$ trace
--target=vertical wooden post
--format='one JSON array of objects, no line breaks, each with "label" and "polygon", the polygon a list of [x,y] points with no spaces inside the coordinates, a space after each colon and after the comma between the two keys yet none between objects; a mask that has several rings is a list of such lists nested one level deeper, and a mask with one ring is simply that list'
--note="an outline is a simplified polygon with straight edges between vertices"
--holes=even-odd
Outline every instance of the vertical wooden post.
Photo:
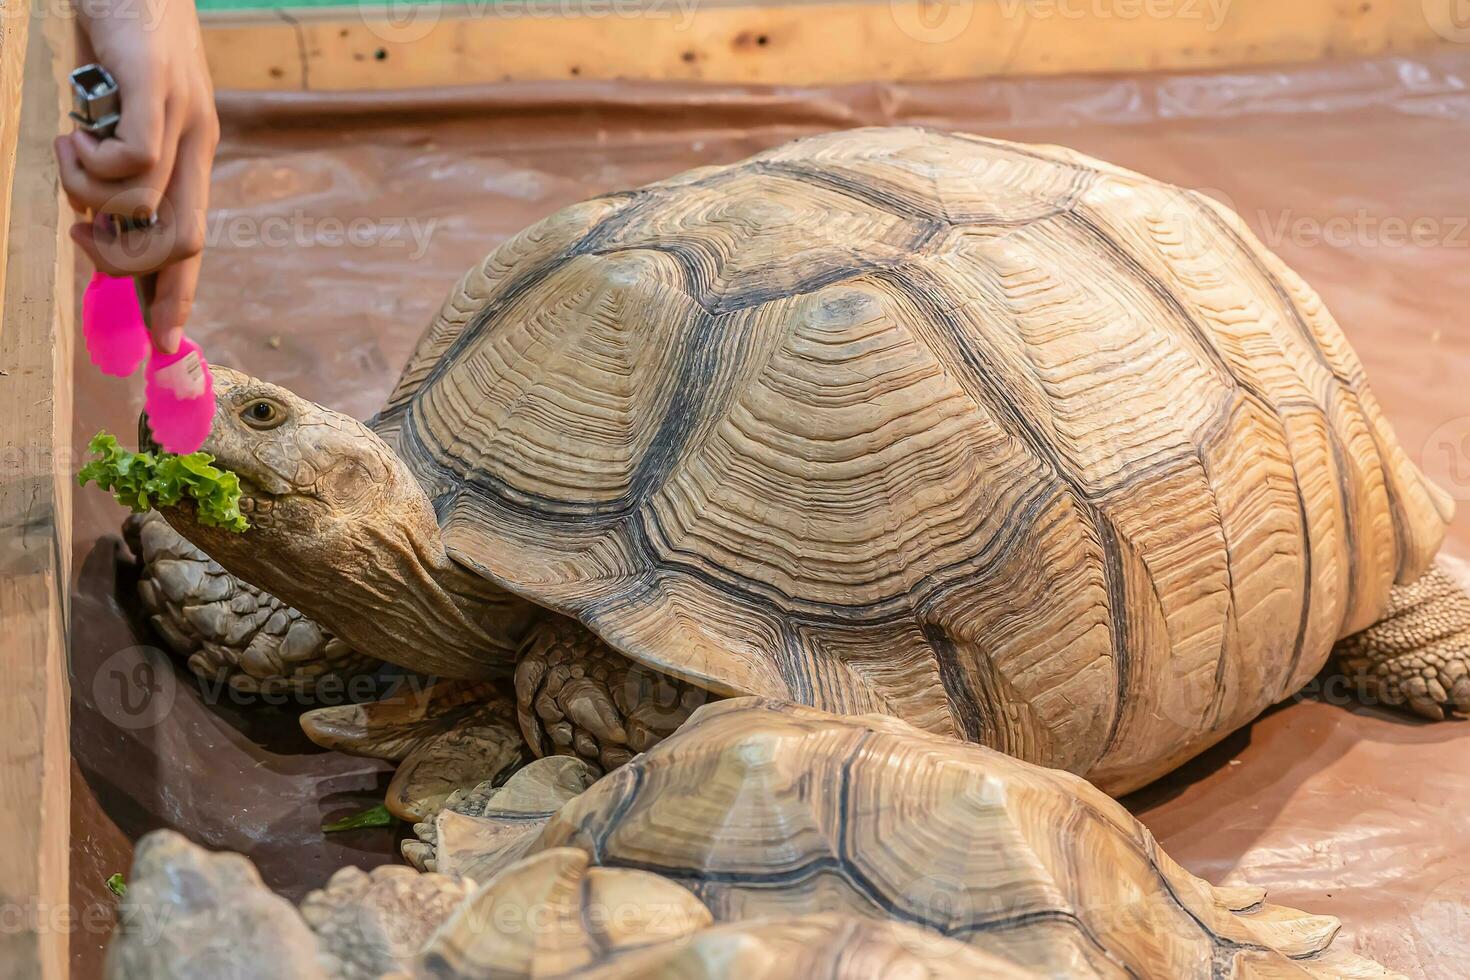
[{"label": "vertical wooden post", "polygon": [[51,143],[63,126],[68,98],[66,79],[74,46],[71,24],[59,5],[42,0],[0,0],[0,217],[0,297],[4,297],[0,333],[0,623],[0,847],[0,977],[65,978],[71,922],[68,909],[69,757],[67,654],[71,500],[71,372],[74,293],[73,254],[67,230],[71,218],[61,193]]},{"label": "vertical wooden post", "polygon": [[[8,240],[10,206],[20,127],[20,110],[30,14],[30,0],[0,0],[0,106],[4,111],[0,113],[0,256],[6,255],[6,244]],[[0,298],[4,295],[5,263],[0,260]]]}]

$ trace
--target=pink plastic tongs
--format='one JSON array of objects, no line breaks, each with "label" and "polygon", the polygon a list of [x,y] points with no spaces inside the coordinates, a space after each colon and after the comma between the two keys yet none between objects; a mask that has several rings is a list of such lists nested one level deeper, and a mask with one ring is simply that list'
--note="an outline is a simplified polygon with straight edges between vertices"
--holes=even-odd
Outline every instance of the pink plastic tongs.
[{"label": "pink plastic tongs", "polygon": [[[109,276],[96,271],[84,294],[82,313],[83,336],[90,359],[106,375],[129,377],[145,362],[145,410],[153,437],[167,452],[186,454],[199,450],[210,431],[214,408],[212,376],[199,345],[184,337],[175,354],[160,353],[152,344],[147,320],[153,294],[154,275],[143,275],[135,279]],[[117,84],[103,66],[94,63],[72,71],[73,121],[100,140],[112,137],[119,118],[120,98]],[[148,226],[151,220],[114,219],[121,232]]]}]

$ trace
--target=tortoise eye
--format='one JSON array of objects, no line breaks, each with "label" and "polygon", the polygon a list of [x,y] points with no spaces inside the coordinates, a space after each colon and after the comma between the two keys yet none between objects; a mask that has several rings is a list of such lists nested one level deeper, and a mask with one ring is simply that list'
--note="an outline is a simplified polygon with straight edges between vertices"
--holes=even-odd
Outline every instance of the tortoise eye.
[{"label": "tortoise eye", "polygon": [[283,409],[272,401],[264,399],[258,399],[247,404],[241,412],[242,419],[253,428],[264,430],[273,428],[285,421],[285,413]]}]

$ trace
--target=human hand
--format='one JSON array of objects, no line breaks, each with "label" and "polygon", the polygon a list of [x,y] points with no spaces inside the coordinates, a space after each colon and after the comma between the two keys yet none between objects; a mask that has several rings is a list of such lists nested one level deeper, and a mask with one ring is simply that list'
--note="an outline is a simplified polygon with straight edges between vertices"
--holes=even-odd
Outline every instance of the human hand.
[{"label": "human hand", "polygon": [[[101,140],[81,130],[58,138],[55,144],[62,184],[74,209],[98,216],[72,225],[71,236],[99,270],[118,277],[158,273],[149,317],[154,346],[164,353],[176,352],[194,300],[204,242],[210,171],[220,131],[196,13],[191,0],[90,0],[79,6],[78,23],[93,60],[104,66],[119,84],[121,114],[113,138]],[[109,215],[136,219],[156,216],[151,226],[120,231]]]}]

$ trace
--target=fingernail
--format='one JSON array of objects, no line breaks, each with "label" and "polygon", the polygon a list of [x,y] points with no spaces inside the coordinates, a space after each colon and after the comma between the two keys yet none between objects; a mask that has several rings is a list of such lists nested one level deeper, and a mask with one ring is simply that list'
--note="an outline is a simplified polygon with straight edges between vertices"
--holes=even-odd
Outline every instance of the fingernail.
[{"label": "fingernail", "polygon": [[159,348],[163,353],[170,354],[177,352],[184,334],[182,327],[174,327],[163,332],[159,341]]}]

